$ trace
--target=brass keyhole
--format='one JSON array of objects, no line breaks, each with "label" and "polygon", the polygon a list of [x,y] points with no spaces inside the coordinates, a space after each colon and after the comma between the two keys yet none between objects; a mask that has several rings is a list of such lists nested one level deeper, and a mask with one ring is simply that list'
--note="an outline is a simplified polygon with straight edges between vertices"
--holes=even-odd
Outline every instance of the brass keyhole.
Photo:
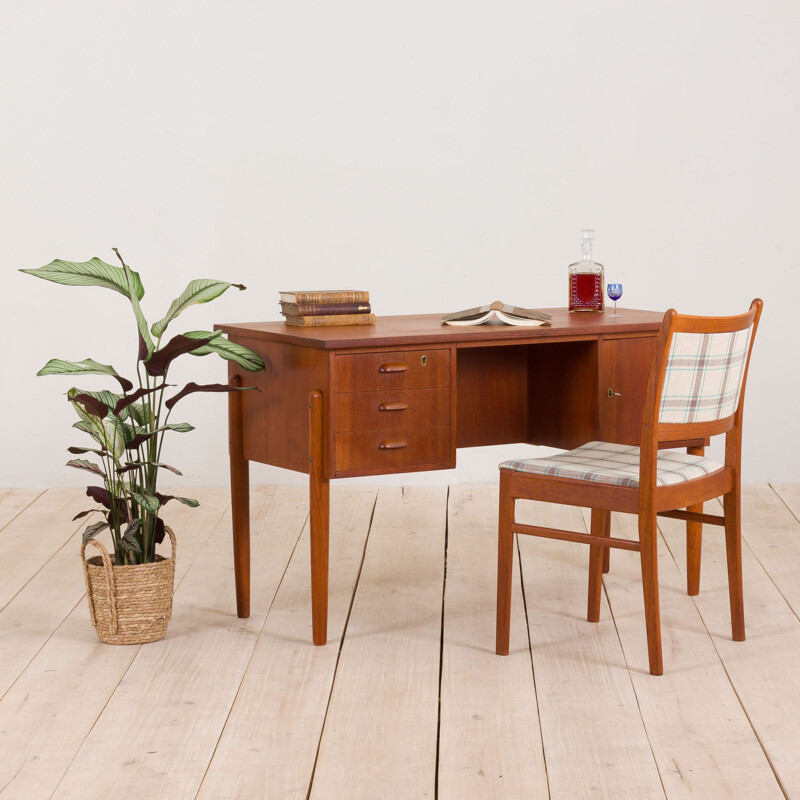
[{"label": "brass keyhole", "polygon": [[427,365],[427,356],[425,355],[424,354],[421,358],[422,367]]}]

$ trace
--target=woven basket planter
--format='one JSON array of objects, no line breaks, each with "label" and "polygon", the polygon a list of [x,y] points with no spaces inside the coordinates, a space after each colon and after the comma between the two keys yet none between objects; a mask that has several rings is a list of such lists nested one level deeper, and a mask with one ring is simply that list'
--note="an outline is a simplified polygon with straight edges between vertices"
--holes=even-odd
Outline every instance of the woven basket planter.
[{"label": "woven basket planter", "polygon": [[[171,541],[172,553],[170,558],[156,557],[155,561],[147,564],[118,566],[100,541],[92,539],[82,545],[81,552],[91,620],[101,641],[116,645],[139,644],[159,640],[165,636],[172,609],[176,552],[176,541],[172,528],[164,526]],[[92,544],[100,551],[100,555],[85,559],[86,544]]]}]

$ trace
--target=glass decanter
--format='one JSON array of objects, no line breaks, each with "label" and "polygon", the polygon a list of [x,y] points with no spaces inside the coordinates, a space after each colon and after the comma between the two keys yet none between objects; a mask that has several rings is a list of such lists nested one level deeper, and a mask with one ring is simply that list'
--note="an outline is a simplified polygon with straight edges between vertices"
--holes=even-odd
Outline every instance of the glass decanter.
[{"label": "glass decanter", "polygon": [[604,271],[602,265],[592,260],[592,249],[594,234],[593,229],[582,229],[581,236],[582,259],[568,266],[569,292],[569,311],[597,311],[602,312],[604,308]]}]

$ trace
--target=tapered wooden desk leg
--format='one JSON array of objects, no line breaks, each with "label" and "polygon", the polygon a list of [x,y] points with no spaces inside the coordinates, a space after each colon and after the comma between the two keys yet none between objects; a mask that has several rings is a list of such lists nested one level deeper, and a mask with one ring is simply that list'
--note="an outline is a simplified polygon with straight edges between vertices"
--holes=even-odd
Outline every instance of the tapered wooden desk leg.
[{"label": "tapered wooden desk leg", "polygon": [[[702,523],[696,522],[686,522],[687,539],[686,550],[687,572],[687,594],[693,596],[699,595],[702,546]],[[705,446],[689,446],[686,451],[692,455],[704,456]],[[691,512],[703,513],[703,503],[686,508]]]},{"label": "tapered wooden desk leg", "polygon": [[508,656],[510,644],[510,622],[514,552],[514,535],[512,531],[515,509],[515,500],[510,491],[507,471],[500,470],[498,541],[496,631],[496,654]]},{"label": "tapered wooden desk leg", "polygon": [[309,404],[310,419],[309,478],[312,617],[313,642],[316,645],[325,645],[327,640],[328,584],[329,561],[329,480],[324,475],[324,427],[323,398],[320,391],[315,390],[310,393]]},{"label": "tapered wooden desk leg", "polygon": [[[240,618],[250,617],[250,534],[249,489],[249,461],[243,457],[243,393],[239,391],[229,392],[229,442],[234,562],[237,613]],[[230,378],[230,386],[241,387],[242,383],[241,376],[235,375]]]}]

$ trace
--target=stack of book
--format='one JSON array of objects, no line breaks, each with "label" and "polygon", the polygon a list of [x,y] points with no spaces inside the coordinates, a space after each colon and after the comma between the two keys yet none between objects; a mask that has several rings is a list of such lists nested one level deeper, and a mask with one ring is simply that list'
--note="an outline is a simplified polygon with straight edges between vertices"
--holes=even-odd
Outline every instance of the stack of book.
[{"label": "stack of book", "polygon": [[375,316],[371,312],[371,306],[369,300],[369,292],[353,290],[326,290],[324,291],[282,291],[279,296],[282,313],[287,325],[306,327],[364,325],[375,325]]}]

